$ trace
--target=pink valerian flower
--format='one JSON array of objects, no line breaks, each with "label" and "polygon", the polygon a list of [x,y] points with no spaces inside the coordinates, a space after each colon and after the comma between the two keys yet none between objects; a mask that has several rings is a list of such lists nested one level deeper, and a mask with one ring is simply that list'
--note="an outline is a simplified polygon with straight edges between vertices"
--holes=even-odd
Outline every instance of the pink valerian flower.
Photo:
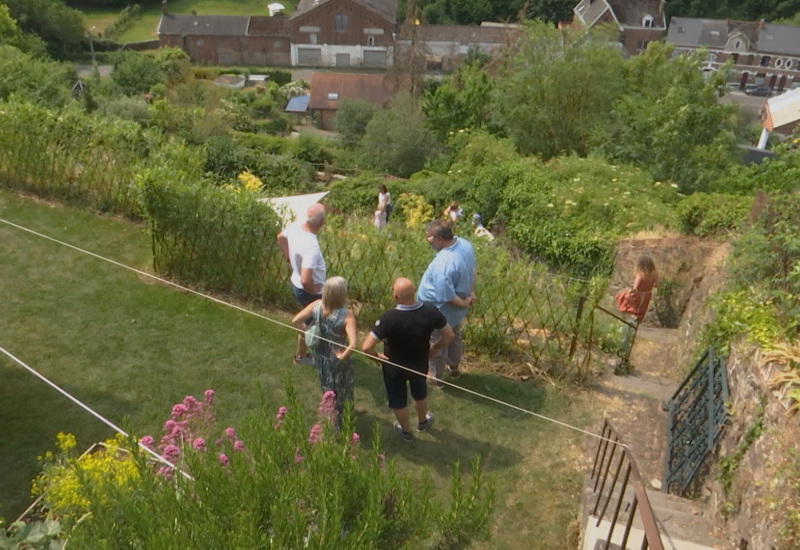
[{"label": "pink valerian flower", "polygon": [[378,460],[378,464],[381,470],[385,470],[385,456],[382,452],[377,455]]},{"label": "pink valerian flower", "polygon": [[287,408],[282,406],[278,410],[276,417],[279,420],[283,420],[288,411],[288,409]]},{"label": "pink valerian flower", "polygon": [[356,445],[360,442],[360,438],[359,434],[354,432],[351,437],[351,438],[350,442],[355,445]]},{"label": "pink valerian flower", "polygon": [[302,463],[305,459],[305,457],[300,454],[300,452],[299,448],[295,448],[294,462],[297,463]]},{"label": "pink valerian flower", "polygon": [[232,440],[232,441],[236,439],[236,432],[234,428],[230,427],[227,427],[224,432],[227,437]]},{"label": "pink valerian flower", "polygon": [[145,447],[149,448],[153,449],[152,448],[154,444],[154,438],[148,435],[143,437],[140,440],[140,444]]},{"label": "pink valerian flower", "polygon": [[229,465],[229,459],[227,455],[225,454],[219,454],[218,458],[218,462],[222,465],[225,466]]},{"label": "pink valerian flower", "polygon": [[215,393],[213,389],[207,389],[204,393],[204,401],[208,404],[212,404],[214,399]]},{"label": "pink valerian flower", "polygon": [[161,476],[168,481],[172,480],[174,474],[174,470],[170,467],[165,465],[158,468],[157,473]]},{"label": "pink valerian flower", "polygon": [[322,433],[322,429],[320,424],[315,424],[311,429],[308,440],[309,443],[314,444],[321,440]]},{"label": "pink valerian flower", "polygon": [[177,446],[173,445],[167,445],[163,451],[164,456],[168,461],[172,463],[176,463],[180,455],[180,450]]},{"label": "pink valerian flower", "polygon": [[195,438],[192,443],[193,448],[198,451],[202,452],[206,450],[206,443],[204,439],[202,438]]},{"label": "pink valerian flower", "polygon": [[235,441],[233,446],[234,450],[235,451],[239,452],[243,452],[245,447],[243,441],[239,440]]},{"label": "pink valerian flower", "polygon": [[336,396],[335,392],[328,390],[323,395],[318,410],[319,419],[324,419],[326,418],[331,419],[335,416],[336,412],[335,408]]},{"label": "pink valerian flower", "polygon": [[163,429],[165,433],[170,433],[173,429],[175,427],[176,423],[174,420],[170,419],[165,422]]},{"label": "pink valerian flower", "polygon": [[173,406],[171,414],[172,418],[174,419],[178,418],[187,412],[188,412],[188,410],[186,406],[182,404],[177,404]]}]

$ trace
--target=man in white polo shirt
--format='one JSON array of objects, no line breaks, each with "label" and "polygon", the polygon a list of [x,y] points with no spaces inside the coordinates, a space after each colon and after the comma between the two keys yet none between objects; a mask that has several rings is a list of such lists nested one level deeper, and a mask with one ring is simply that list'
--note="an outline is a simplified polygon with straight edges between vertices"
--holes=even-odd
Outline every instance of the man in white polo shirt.
[{"label": "man in white polo shirt", "polygon": [[[292,289],[296,299],[301,308],[316,300],[320,299],[323,285],[326,278],[326,266],[318,241],[317,234],[324,224],[326,215],[325,207],[319,203],[315,203],[308,208],[306,214],[306,220],[302,222],[296,221],[289,224],[278,234],[277,239],[285,260],[290,264],[292,271],[290,279]],[[307,350],[302,332],[298,337],[298,345],[295,359],[295,363],[314,364],[306,356]]]}]

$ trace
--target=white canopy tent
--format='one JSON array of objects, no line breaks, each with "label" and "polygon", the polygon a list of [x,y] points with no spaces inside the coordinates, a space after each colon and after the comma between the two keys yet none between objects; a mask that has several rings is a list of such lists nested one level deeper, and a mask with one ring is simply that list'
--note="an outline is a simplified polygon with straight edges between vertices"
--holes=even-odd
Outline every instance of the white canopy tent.
[{"label": "white canopy tent", "polygon": [[328,194],[328,191],[323,192],[301,195],[282,197],[278,197],[259,199],[260,201],[268,203],[278,214],[283,220],[285,224],[295,220],[305,220],[308,207],[319,201]]}]

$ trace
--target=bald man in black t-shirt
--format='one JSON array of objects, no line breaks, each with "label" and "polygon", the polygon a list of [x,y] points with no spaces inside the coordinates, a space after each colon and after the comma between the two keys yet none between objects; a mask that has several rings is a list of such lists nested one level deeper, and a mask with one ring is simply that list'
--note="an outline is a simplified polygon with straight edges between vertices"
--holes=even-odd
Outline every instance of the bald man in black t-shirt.
[{"label": "bald man in black t-shirt", "polygon": [[[440,311],[434,305],[415,301],[416,288],[408,278],[399,278],[393,284],[393,297],[398,305],[393,309],[385,312],[376,323],[362,346],[364,352],[373,356],[381,363],[390,408],[394,410],[396,418],[395,429],[405,441],[411,442],[414,438],[410,430],[410,420],[407,405],[407,392],[409,386],[418,416],[418,431],[425,431],[433,424],[433,415],[427,411],[427,385],[426,381],[429,357],[449,345],[454,336],[453,331]],[[433,345],[429,343],[431,334],[436,328],[441,332],[442,338]],[[376,353],[375,349],[379,341],[384,342],[384,354]],[[405,368],[398,367],[385,361],[400,365]]]}]

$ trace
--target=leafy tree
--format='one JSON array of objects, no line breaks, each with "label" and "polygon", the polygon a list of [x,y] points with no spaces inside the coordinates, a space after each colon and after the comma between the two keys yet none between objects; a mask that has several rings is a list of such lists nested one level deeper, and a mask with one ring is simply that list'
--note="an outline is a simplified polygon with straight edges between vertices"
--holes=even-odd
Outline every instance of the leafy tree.
[{"label": "leafy tree", "polygon": [[488,73],[477,63],[467,63],[460,66],[455,73],[432,92],[426,91],[423,100],[423,110],[426,116],[428,127],[439,140],[443,141],[453,132],[460,129],[482,129],[489,125],[491,115],[489,102],[492,86]]},{"label": "leafy tree", "polygon": [[531,19],[539,19],[553,23],[572,21],[572,11],[577,2],[570,0],[528,0],[527,5],[526,16]]},{"label": "leafy tree", "polygon": [[49,60],[38,59],[11,46],[0,46],[0,100],[6,100],[14,93],[29,101],[50,106],[61,106],[71,101],[70,87],[78,79],[73,66]]},{"label": "leafy tree", "polygon": [[625,93],[615,102],[610,121],[605,125],[597,127],[592,140],[597,149],[616,161],[630,163],[649,169],[657,180],[669,180],[678,183],[684,192],[707,189],[710,182],[735,163],[732,124],[735,107],[718,103],[718,90],[724,78],[722,70],[706,81],[699,69],[705,56],[704,52],[673,58],[673,46],[663,43],[653,43],[641,54],[628,60],[624,79]]},{"label": "leafy tree", "polygon": [[123,51],[116,58],[111,76],[114,82],[125,95],[132,95],[146,92],[156,84],[162,82],[164,74],[158,61],[151,56],[132,51]]},{"label": "leafy tree", "polygon": [[63,0],[2,0],[8,6],[11,17],[15,19],[23,32],[37,34],[47,45],[48,52],[55,56],[62,57],[68,53],[78,51],[84,38],[85,32],[81,13],[77,10],[69,8],[64,4]]},{"label": "leafy tree", "polygon": [[407,177],[423,168],[427,159],[431,156],[435,142],[425,125],[423,114],[406,93],[395,97],[395,103],[391,108],[379,111],[374,115],[367,126],[365,136],[359,141],[359,151],[362,161],[366,166],[402,177]]},{"label": "leafy tree", "polygon": [[46,47],[44,42],[37,36],[33,34],[23,33],[15,21],[11,16],[8,7],[0,2],[0,45],[8,45],[16,47],[22,51],[33,55],[37,57],[42,57],[46,55]]},{"label": "leafy tree", "polygon": [[364,100],[354,99],[343,99],[333,121],[334,129],[342,136],[342,142],[345,147],[354,147],[366,132],[367,127],[375,112],[375,108],[368,102]]},{"label": "leafy tree", "polygon": [[156,55],[156,61],[164,75],[165,79],[165,83],[169,86],[184,82],[192,77],[191,65],[189,56],[180,48],[174,47],[160,48]]},{"label": "leafy tree", "polygon": [[525,26],[522,34],[496,79],[491,104],[495,122],[515,142],[521,153],[540,155],[547,158],[574,151],[585,156],[588,151],[588,140],[593,128],[608,121],[612,105],[622,92],[624,62],[618,49],[611,42],[611,33],[617,34],[617,29],[600,29],[588,32],[575,28],[559,29],[542,22],[531,22]]}]

